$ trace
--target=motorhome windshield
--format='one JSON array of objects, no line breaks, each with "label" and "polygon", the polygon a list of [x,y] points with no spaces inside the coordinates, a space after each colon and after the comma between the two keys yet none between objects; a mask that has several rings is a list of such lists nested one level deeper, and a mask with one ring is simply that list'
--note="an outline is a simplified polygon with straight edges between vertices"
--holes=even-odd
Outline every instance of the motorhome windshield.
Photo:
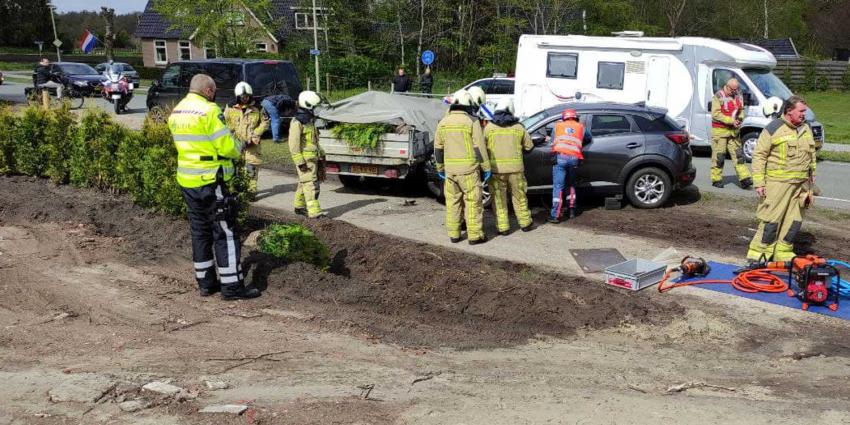
[{"label": "motorhome windshield", "polygon": [[784,100],[790,97],[792,93],[782,81],[768,69],[756,68],[758,69],[743,69],[746,74],[763,94],[766,97],[778,97]]}]

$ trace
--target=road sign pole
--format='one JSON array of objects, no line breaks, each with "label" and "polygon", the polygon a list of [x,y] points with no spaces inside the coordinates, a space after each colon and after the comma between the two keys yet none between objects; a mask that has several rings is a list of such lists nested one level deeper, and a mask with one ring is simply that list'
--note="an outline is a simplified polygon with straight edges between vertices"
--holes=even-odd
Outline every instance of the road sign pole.
[{"label": "road sign pole", "polygon": [[[316,4],[316,0],[312,0],[313,31],[314,45],[314,50],[318,51],[318,37],[317,32],[318,24],[317,19]],[[314,55],[315,72],[316,88],[316,92],[320,92],[320,82],[319,59],[319,54]]]},{"label": "road sign pole", "polygon": [[54,14],[55,6],[51,4],[47,4],[51,12],[51,20],[53,28],[54,36],[54,45],[56,46],[57,56],[57,61],[61,63],[61,52],[60,50],[61,42],[58,38],[58,35],[56,29]]}]

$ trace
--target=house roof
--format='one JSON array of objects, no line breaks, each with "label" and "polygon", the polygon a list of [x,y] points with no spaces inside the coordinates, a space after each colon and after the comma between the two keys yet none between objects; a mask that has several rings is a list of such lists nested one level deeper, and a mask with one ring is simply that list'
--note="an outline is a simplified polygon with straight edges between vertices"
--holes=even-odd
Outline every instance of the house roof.
[{"label": "house roof", "polygon": [[[152,1],[149,0],[142,15],[141,15],[134,35],[139,38],[150,38],[173,39],[188,38],[194,33],[194,29],[170,29],[171,24],[161,15],[152,9]],[[257,16],[257,18],[264,21],[268,18],[278,24],[277,28],[269,28],[274,36],[280,40],[286,39],[290,33],[294,28],[294,8],[296,5],[296,0],[271,0],[272,7],[269,16]]]},{"label": "house roof", "polygon": [[782,39],[768,39],[746,40],[736,40],[734,41],[755,45],[764,48],[773,54],[775,58],[786,59],[790,59],[799,58],[799,55],[791,38],[786,38]]}]

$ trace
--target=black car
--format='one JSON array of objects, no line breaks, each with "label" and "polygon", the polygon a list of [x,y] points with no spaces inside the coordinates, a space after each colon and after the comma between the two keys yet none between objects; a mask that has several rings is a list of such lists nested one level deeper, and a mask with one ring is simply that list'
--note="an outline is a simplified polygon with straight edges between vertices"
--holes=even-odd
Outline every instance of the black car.
[{"label": "black car", "polygon": [[[164,71],[160,79],[153,82],[147,97],[147,108],[153,112],[160,108],[171,108],[188,93],[189,83],[194,75],[201,73],[211,76],[217,84],[216,102],[223,107],[235,99],[234,90],[237,83],[244,81],[251,85],[255,99],[259,101],[268,96],[278,94],[286,94],[296,100],[302,89],[295,67],[291,62],[275,60],[220,59],[183,61],[170,64]],[[282,118],[291,118],[295,111],[295,102],[291,108],[280,111]]]},{"label": "black car", "polygon": [[95,70],[101,74],[104,74],[108,69],[115,73],[124,75],[133,83],[136,88],[138,88],[141,80],[138,72],[130,65],[126,63],[114,62],[112,64],[105,62],[95,66]]},{"label": "black car", "polygon": [[[84,96],[88,96],[95,92],[100,86],[103,78],[95,69],[88,65],[83,63],[65,62],[56,62],[48,65],[48,69],[55,81],[60,81],[70,90],[74,90]],[[33,72],[33,86],[35,86],[36,80],[36,76]]]},{"label": "black car", "polygon": [[[529,194],[551,194],[553,160],[550,136],[555,123],[560,121],[562,112],[569,108],[575,109],[581,121],[593,137],[583,147],[584,160],[578,171],[579,186],[590,188],[593,192],[605,195],[624,196],[637,208],[655,208],[663,205],[674,190],[692,184],[697,173],[693,165],[688,133],[666,115],[666,111],[639,105],[608,103],[575,103],[556,106],[537,113],[523,121],[534,142],[534,149],[524,155],[524,162]],[[434,180],[430,178],[432,191]]]}]

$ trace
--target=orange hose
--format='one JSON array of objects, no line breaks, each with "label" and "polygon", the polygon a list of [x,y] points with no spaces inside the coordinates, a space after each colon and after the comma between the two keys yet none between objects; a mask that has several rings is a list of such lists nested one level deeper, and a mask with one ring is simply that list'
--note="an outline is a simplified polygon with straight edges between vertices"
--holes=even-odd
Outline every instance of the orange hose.
[{"label": "orange hose", "polygon": [[775,272],[787,271],[787,269],[773,268],[764,268],[741,272],[736,277],[731,280],[706,279],[667,284],[667,282],[672,272],[671,269],[667,271],[658,286],[658,291],[661,293],[680,287],[702,284],[730,284],[736,289],[743,292],[752,293],[761,292],[774,293],[785,292],[788,288],[788,283],[772,273]]}]

